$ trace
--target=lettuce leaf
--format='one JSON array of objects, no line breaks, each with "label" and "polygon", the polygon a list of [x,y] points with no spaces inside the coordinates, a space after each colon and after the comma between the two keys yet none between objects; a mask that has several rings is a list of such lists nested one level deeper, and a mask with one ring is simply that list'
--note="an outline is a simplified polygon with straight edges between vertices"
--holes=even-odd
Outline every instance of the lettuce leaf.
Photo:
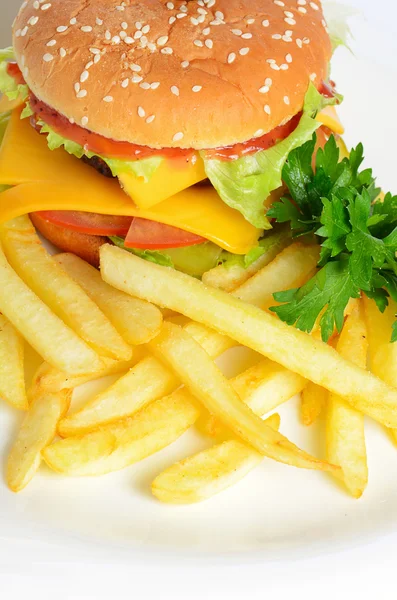
[{"label": "lettuce leaf", "polygon": [[[99,155],[84,149],[84,147],[77,143],[62,136],[56,132],[48,125],[41,121],[41,133],[46,134],[48,146],[50,150],[54,150],[63,147],[66,152],[79,158],[85,155],[90,159],[94,156],[98,156],[108,165],[112,172],[113,176],[117,177],[120,173],[130,173],[137,177],[142,177],[147,183],[155,171],[163,160],[161,156],[155,156],[141,160],[131,161],[127,160],[110,158]],[[26,109],[26,115],[29,116],[28,103]]]},{"label": "lettuce leaf", "polygon": [[[10,112],[6,112],[4,113],[0,113],[0,147],[5,133],[10,117],[11,113]],[[11,186],[4,185],[0,185],[0,193],[4,191],[10,187]]]},{"label": "lettuce leaf", "polygon": [[27,98],[29,92],[27,84],[17,84],[14,78],[7,73],[7,61],[14,59],[14,55],[12,47],[1,50],[0,48],[0,92],[8,97],[9,100],[14,100],[20,96],[24,99]]},{"label": "lettuce leaf", "polygon": [[282,248],[284,240],[291,238],[291,232],[289,228],[277,225],[270,231],[265,233],[265,234],[258,242],[257,246],[253,247],[246,255],[236,255],[224,250],[221,255],[219,261],[221,263],[227,268],[237,266],[246,269],[262,256],[271,250],[275,246]]},{"label": "lettuce leaf", "polygon": [[339,46],[343,46],[347,48],[352,52],[350,46],[353,36],[348,22],[348,18],[360,15],[360,11],[352,7],[337,3],[338,2],[323,2],[323,10],[334,52]]},{"label": "lettuce leaf", "polygon": [[254,154],[245,156],[233,161],[224,161],[206,158],[206,152],[202,152],[206,174],[224,202],[231,207],[242,213],[246,220],[256,227],[263,229],[270,229],[271,225],[265,214],[264,203],[272,191],[281,186],[282,182],[282,169],[290,152],[310,140],[313,134],[321,124],[315,120],[317,113],[325,106],[336,101],[324,98],[311,82],[305,98],[303,114],[298,126],[288,137],[271,148]]},{"label": "lettuce leaf", "polygon": [[12,46],[1,49],[0,50],[0,61],[12,60],[16,60],[15,59],[14,51]]}]

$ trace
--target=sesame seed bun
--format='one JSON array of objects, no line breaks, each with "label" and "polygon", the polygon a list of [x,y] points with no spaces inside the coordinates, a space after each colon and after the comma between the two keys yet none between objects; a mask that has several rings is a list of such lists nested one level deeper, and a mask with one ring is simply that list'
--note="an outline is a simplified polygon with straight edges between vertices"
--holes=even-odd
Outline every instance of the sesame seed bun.
[{"label": "sesame seed bun", "polygon": [[30,88],[37,97],[77,124],[109,138],[153,147],[212,148],[245,141],[268,132],[288,120],[301,110],[310,79],[318,84],[327,77],[331,45],[319,0],[171,0],[125,0],[31,0],[24,3],[14,24],[13,38],[17,61]]},{"label": "sesame seed bun", "polygon": [[52,244],[64,252],[70,252],[78,256],[95,267],[99,267],[99,250],[102,245],[106,243],[111,243],[108,237],[101,236],[97,236],[80,233],[69,229],[64,228],[47,221],[36,213],[31,213],[30,216],[32,222],[38,231]]}]

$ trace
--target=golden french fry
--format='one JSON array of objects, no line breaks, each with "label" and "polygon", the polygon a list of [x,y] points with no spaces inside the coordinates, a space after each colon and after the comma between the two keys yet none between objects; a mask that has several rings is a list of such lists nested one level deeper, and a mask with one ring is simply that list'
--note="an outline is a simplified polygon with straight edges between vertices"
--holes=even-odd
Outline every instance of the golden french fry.
[{"label": "golden french fry", "polygon": [[[237,483],[254,468],[262,462],[263,456],[251,447],[237,440],[229,440],[187,458],[175,464],[158,475],[152,484],[152,494],[161,501],[167,503],[193,503],[205,500]],[[269,427],[278,430],[280,422],[280,415],[272,415],[266,422]]]},{"label": "golden french fry", "polygon": [[303,389],[301,399],[301,409],[302,421],[304,425],[309,426],[313,424],[317,419],[326,405],[328,397],[328,393],[326,389],[309,381]]},{"label": "golden french fry", "polygon": [[[119,419],[132,415],[150,402],[170,393],[179,386],[179,381],[171,370],[166,367],[162,362],[153,357],[148,357],[139,363],[125,375],[109,388],[91,400],[79,411],[71,414],[61,421],[59,428],[59,434],[65,437],[83,433]],[[229,338],[197,324],[189,322],[186,326],[188,331],[203,347],[208,354],[215,358],[236,343]]]},{"label": "golden french fry", "polygon": [[24,347],[22,338],[13,326],[4,316],[0,314],[0,398],[2,398],[17,409],[27,410],[28,404],[25,388],[24,369]]},{"label": "golden french fry", "polygon": [[390,298],[388,306],[382,314],[373,300],[364,295],[363,300],[368,337],[369,347],[369,366],[371,371],[380,378],[393,387],[397,387],[397,343],[391,343],[391,337],[392,327],[396,317],[397,311],[397,303]]},{"label": "golden french fry", "polygon": [[169,396],[156,400],[138,412],[134,416],[85,435],[72,437],[56,442],[44,450],[43,457],[48,466],[52,469],[61,473],[74,476],[99,475],[122,469],[147,457],[167,446],[177,439],[188,429],[192,426],[199,416],[199,409],[195,401],[185,389],[179,389]]},{"label": "golden french fry", "polygon": [[[255,414],[262,416],[273,410],[293,397],[301,392],[307,382],[304,378],[267,359],[265,359],[260,362],[231,380],[230,381],[234,389],[242,400],[248,405]],[[222,422],[212,414],[203,426],[205,432],[210,435],[219,437],[224,435],[224,427]]]},{"label": "golden french fry", "polygon": [[111,322],[125,341],[134,346],[148,342],[159,332],[163,319],[160,309],[144,301],[132,297],[111,287],[102,280],[99,271],[75,255],[64,253],[53,257],[56,262],[85,292]]},{"label": "golden french fry", "polygon": [[148,344],[156,356],[163,360],[173,369],[180,379],[196,398],[200,400],[208,411],[216,415],[239,437],[251,445],[262,454],[279,461],[302,468],[332,470],[337,468],[306,453],[295,446],[283,436],[275,432],[269,427],[248,407],[244,404],[204,349],[179,326],[166,322],[158,336]]},{"label": "golden french fry", "polygon": [[247,268],[237,265],[226,266],[222,265],[217,266],[203,274],[202,281],[207,285],[230,292],[243,284],[260,270],[267,265],[287,246],[291,243],[291,237],[288,231],[283,228],[281,231],[275,232],[267,235],[265,239],[265,253]]},{"label": "golden french fry", "polygon": [[[326,432],[327,452],[328,459],[342,468],[342,472],[336,475],[341,477],[351,495],[356,498],[360,498],[367,485],[368,479],[368,470],[364,426],[364,416],[349,405],[342,398],[330,393],[328,403]],[[360,305],[356,306],[346,320],[337,345],[338,350],[342,356],[363,368],[366,368],[368,346],[366,328]]]},{"label": "golden french fry", "polygon": [[62,322],[30,289],[18,276],[8,263],[0,246],[0,310],[36,351],[45,360],[55,367],[67,373],[78,375],[99,371],[102,366],[101,358],[73,331]]},{"label": "golden french fry", "polygon": [[235,339],[240,343],[264,355],[287,368],[343,397],[354,407],[387,426],[397,427],[397,390],[393,389],[377,378],[341,357],[333,348],[282,322],[275,317],[224,292],[204,286],[201,282],[182,273],[153,264],[115,247],[104,245],[101,249],[101,272],[105,281],[126,292],[177,311],[218,331]]},{"label": "golden french fry", "polygon": [[276,304],[273,298],[273,294],[277,291],[284,291],[291,288],[299,287],[305,283],[309,275],[315,268],[319,258],[319,245],[311,246],[296,242],[286,248],[276,256],[274,260],[242,285],[232,294],[241,300],[262,308],[268,307]]},{"label": "golden french fry", "polygon": [[22,216],[3,224],[0,231],[2,245],[8,261],[12,267],[21,278],[38,297],[50,307],[57,316],[61,319],[97,352],[101,355],[120,360],[128,360],[131,355],[131,348],[122,338],[107,318],[98,307],[87,295],[56,263],[41,243],[28,216]]},{"label": "golden french fry", "polygon": [[63,390],[55,394],[45,394],[35,399],[24,419],[16,440],[13,445],[7,461],[6,478],[7,484],[12,491],[19,492],[29,483],[39,468],[41,461],[41,453],[52,441],[56,433],[57,424],[61,416],[67,411],[71,396],[71,390]]},{"label": "golden french fry", "polygon": [[62,372],[45,362],[40,365],[33,376],[32,382],[28,392],[28,396],[30,400],[44,392],[56,392],[65,389],[73,389],[79,386],[94,380],[111,375],[123,374],[130,370],[138,361],[142,360],[144,356],[144,352],[137,347],[133,347],[133,355],[129,361],[116,361],[112,359],[103,358],[103,367],[100,371],[86,375],[78,376],[69,375]]}]

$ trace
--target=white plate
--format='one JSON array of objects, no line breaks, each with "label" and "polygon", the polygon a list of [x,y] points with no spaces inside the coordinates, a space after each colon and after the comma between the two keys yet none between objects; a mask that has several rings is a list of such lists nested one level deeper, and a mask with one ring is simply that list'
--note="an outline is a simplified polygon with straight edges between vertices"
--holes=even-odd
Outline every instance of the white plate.
[{"label": "white plate", "polygon": [[[203,446],[203,441],[189,433],[170,448],[125,471],[96,479],[69,479],[54,475],[44,468],[27,489],[21,495],[13,495],[0,481],[0,541],[29,542],[33,551],[39,540],[63,546],[77,557],[79,550],[88,550],[93,555],[131,556],[135,559],[157,555],[161,558],[214,555],[231,558],[234,554],[285,559],[292,556],[310,555],[354,545],[397,529],[397,457],[395,448],[383,429],[367,422],[370,481],[363,499],[353,502],[327,475],[294,469],[267,460],[238,485],[204,504],[184,507],[163,506],[150,496],[150,481],[166,466]],[[345,51],[339,52],[334,62],[333,75],[346,98],[340,113],[347,127],[346,141],[350,144],[364,141],[369,165],[373,166],[383,187],[397,190],[394,144],[397,134],[394,100],[397,94],[396,78],[391,76],[392,61],[390,57],[391,41],[375,34],[371,25],[358,25],[360,62]],[[321,424],[309,430],[299,424],[297,402],[292,402],[282,409],[282,431],[305,449],[321,455],[323,451]],[[5,456],[20,419],[12,410],[0,403],[0,456]],[[384,66],[372,58],[373,44],[380,45]],[[234,354],[232,363],[245,358],[241,351]],[[369,50],[365,43],[366,39],[372,43]]]}]

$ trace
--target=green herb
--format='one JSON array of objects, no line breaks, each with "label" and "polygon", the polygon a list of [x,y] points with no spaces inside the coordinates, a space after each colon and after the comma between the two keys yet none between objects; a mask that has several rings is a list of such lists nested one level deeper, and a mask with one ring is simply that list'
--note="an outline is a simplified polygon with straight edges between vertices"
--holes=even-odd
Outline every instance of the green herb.
[{"label": "green herb", "polygon": [[[397,302],[397,197],[387,193],[383,201],[379,197],[380,190],[376,188],[372,170],[360,170],[363,160],[363,148],[361,144],[351,151],[350,156],[341,161],[335,139],[332,135],[324,149],[317,152],[315,171],[312,163],[316,140],[315,135],[312,140],[291,152],[283,171],[283,179],[288,187],[289,194],[273,205],[267,214],[281,223],[289,222],[294,237],[311,234],[318,238],[322,246],[318,272],[301,288],[275,294],[274,299],[281,304],[271,309],[284,321],[310,333],[319,317],[323,341],[327,341],[336,327],[339,332],[343,326],[344,311],[350,298],[358,298],[362,292],[374,300],[382,313],[386,309],[389,296]],[[392,330],[392,341],[397,340],[397,323]]]}]

